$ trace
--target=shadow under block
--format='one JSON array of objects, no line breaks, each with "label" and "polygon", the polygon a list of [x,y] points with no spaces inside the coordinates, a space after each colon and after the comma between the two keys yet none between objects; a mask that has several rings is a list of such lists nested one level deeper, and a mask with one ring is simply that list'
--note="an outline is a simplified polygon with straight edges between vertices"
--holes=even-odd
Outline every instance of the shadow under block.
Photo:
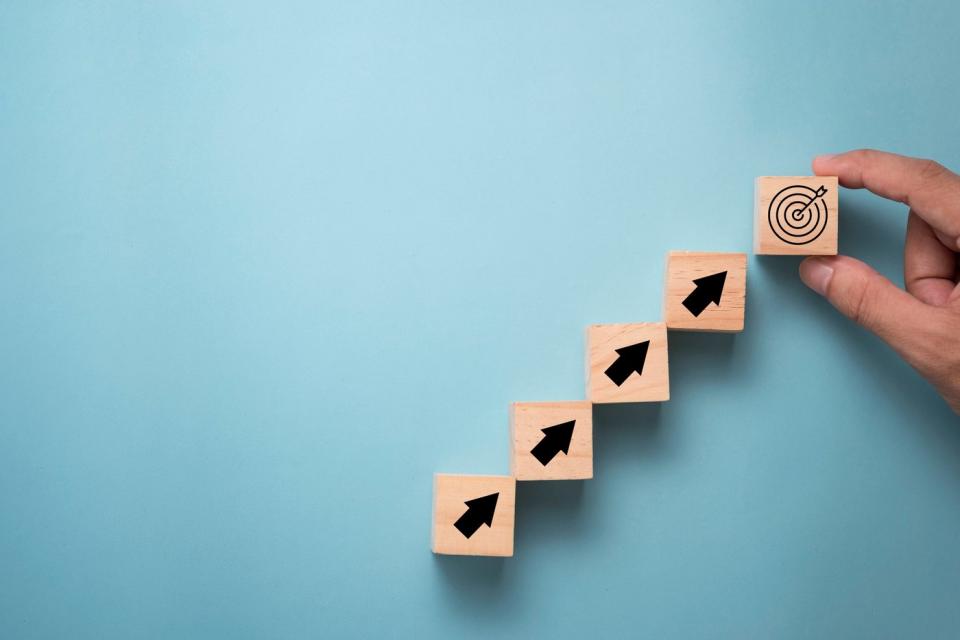
[{"label": "shadow under block", "polygon": [[515,479],[510,476],[492,476],[435,474],[432,537],[432,551],[438,554],[488,556],[513,556],[515,513]]},{"label": "shadow under block", "polygon": [[518,480],[546,480],[591,479],[593,474],[592,403],[588,401],[571,401],[567,402],[534,402],[512,403],[510,414],[511,454],[511,473]]},{"label": "shadow under block", "polygon": [[838,178],[831,176],[807,176],[803,177],[758,177],[755,182],[754,243],[754,252],[759,255],[836,255],[838,250]]},{"label": "shadow under block", "polygon": [[719,253],[669,252],[667,260],[664,308],[664,315],[668,329],[721,332],[738,332],[744,329],[747,256],[742,253]]},{"label": "shadow under block", "polygon": [[652,402],[669,400],[669,381],[666,322],[654,323],[614,324],[592,325],[587,328],[587,360],[586,364],[587,398],[594,403]]}]

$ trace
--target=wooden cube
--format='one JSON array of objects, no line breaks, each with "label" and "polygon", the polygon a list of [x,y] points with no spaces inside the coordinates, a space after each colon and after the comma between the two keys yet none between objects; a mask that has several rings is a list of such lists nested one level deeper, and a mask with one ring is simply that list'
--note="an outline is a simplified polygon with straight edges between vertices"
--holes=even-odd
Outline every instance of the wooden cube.
[{"label": "wooden cube", "polygon": [[587,330],[587,398],[594,403],[614,403],[664,401],[669,400],[669,382],[666,323],[649,323],[591,325]]},{"label": "wooden cube", "polygon": [[432,539],[432,551],[437,554],[491,556],[513,556],[516,480],[509,476],[490,476],[435,474]]},{"label": "wooden cube", "polygon": [[754,252],[761,255],[836,255],[838,250],[838,177],[805,176],[801,177],[757,177],[755,184]]},{"label": "wooden cube", "polygon": [[512,403],[510,415],[511,449],[511,473],[518,480],[547,480],[588,479],[593,477],[592,405],[589,401],[570,401],[566,402],[536,402]]},{"label": "wooden cube", "polygon": [[742,253],[717,253],[669,252],[667,260],[664,307],[664,315],[668,329],[725,332],[738,332],[744,329],[747,256]]}]

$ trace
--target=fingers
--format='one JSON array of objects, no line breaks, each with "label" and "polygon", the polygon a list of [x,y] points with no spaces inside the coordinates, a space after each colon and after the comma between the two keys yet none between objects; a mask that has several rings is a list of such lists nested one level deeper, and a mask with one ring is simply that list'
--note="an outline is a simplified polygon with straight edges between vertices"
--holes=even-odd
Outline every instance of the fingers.
[{"label": "fingers", "polygon": [[864,263],[845,256],[807,258],[800,264],[800,275],[805,284],[828,299],[841,313],[878,335],[911,364],[920,369],[937,354],[929,353],[931,342],[926,338],[944,311],[925,304],[899,288]]},{"label": "fingers", "polygon": [[843,186],[850,188],[865,188],[880,196],[907,204],[912,210],[946,238],[951,249],[960,250],[960,177],[935,162],[871,150],[858,150],[837,155],[817,157],[813,163],[813,170],[818,175],[836,175]]},{"label": "fingers", "polygon": [[904,280],[907,291],[923,302],[936,306],[942,306],[949,301],[955,288],[956,263],[956,255],[942,243],[928,223],[911,211],[908,218],[904,258]]}]

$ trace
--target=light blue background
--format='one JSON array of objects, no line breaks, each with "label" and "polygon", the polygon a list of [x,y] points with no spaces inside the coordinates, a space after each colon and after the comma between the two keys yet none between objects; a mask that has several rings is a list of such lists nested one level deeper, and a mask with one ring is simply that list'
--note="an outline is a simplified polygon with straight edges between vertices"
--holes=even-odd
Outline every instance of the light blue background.
[{"label": "light blue background", "polygon": [[[509,401],[583,398],[583,329],[588,323],[658,320],[665,253],[671,249],[750,251],[753,177],[805,173],[814,154],[872,145],[960,165],[959,4],[827,1],[795,3],[572,2],[116,3],[6,2],[0,8],[0,632],[3,638],[291,638],[348,637],[955,638],[960,630],[960,436],[957,419],[909,368],[801,286],[794,258],[750,259],[747,330],[739,336],[672,335],[672,401],[663,405],[596,408],[594,481],[533,484],[519,486],[514,559],[436,558],[429,550],[432,473],[506,473]],[[864,193],[843,192],[840,247],[899,279],[905,212]]]}]

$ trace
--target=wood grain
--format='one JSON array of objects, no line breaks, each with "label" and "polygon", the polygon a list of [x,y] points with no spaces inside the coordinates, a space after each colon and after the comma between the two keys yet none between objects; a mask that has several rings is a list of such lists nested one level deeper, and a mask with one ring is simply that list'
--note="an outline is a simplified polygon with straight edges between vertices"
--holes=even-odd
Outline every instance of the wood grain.
[{"label": "wood grain", "polygon": [[[587,397],[592,403],[613,403],[665,401],[670,399],[667,336],[667,328],[664,322],[649,323],[613,324],[592,325],[587,328],[587,359],[586,363]],[[642,375],[633,374],[619,387],[604,373],[619,357],[615,350],[636,344],[646,340],[650,342]]]},{"label": "wood grain", "polygon": [[[838,178],[830,176],[761,176],[755,180],[754,217],[754,252],[759,255],[836,255],[838,251]],[[814,190],[823,185],[828,190],[822,199],[826,206],[826,224],[819,236],[806,244],[790,244],[779,237],[771,225],[769,208],[772,201],[781,190],[792,185],[799,185]],[[801,222],[797,221],[798,229],[792,229],[782,223],[773,225],[780,227],[782,235],[796,242],[803,241],[805,237],[801,234]],[[785,228],[801,235],[794,239],[783,232]]]},{"label": "wood grain", "polygon": [[[515,479],[509,476],[458,475],[434,474],[434,492],[432,542],[433,553],[451,555],[498,556],[513,556],[515,513]],[[499,492],[491,526],[481,525],[468,539],[453,524],[469,509],[464,502]]]},{"label": "wood grain", "polygon": [[[589,479],[593,477],[593,448],[592,403],[588,401],[567,401],[563,402],[520,402],[511,404],[510,417],[511,451],[511,471],[517,480],[546,480]],[[566,454],[559,452],[546,466],[530,452],[546,437],[542,429],[569,421],[575,422],[569,448]]]},{"label": "wood grain", "polygon": [[[668,329],[677,330],[724,332],[738,332],[743,330],[745,313],[747,256],[743,253],[709,253],[674,251],[668,254],[667,260],[664,305],[664,315]],[[725,271],[726,276],[719,304],[709,304],[697,317],[682,304],[697,287],[693,281]]]}]

